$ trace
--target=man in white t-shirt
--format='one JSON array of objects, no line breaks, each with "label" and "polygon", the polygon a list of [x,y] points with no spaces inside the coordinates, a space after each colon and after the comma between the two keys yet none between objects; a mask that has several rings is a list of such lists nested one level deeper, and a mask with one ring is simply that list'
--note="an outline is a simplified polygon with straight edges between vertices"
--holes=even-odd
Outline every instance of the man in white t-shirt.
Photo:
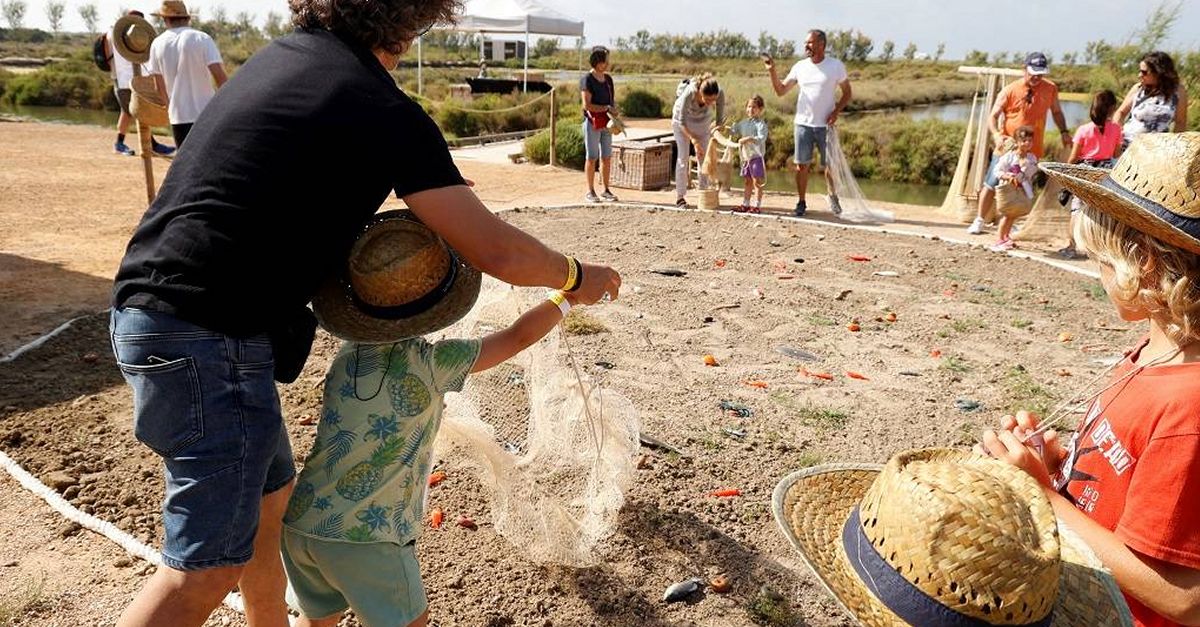
[{"label": "man in white t-shirt", "polygon": [[193,124],[215,93],[215,89],[224,84],[227,78],[218,49],[210,36],[190,27],[190,16],[184,2],[176,0],[164,0],[160,12],[152,14],[163,19],[168,29],[156,37],[151,46],[148,72],[154,78],[160,94],[167,102],[168,114],[177,147],[181,147]]},{"label": "man in white t-shirt", "polygon": [[814,149],[819,150],[825,170],[830,206],[835,215],[841,214],[841,210],[828,161],[826,142],[827,127],[835,123],[840,113],[851,99],[851,88],[846,68],[841,61],[825,55],[826,35],[822,30],[812,30],[808,34],[805,44],[806,57],[796,63],[782,82],[779,78],[773,60],[768,56],[763,56],[776,94],[782,96],[794,86],[800,85],[795,118],[795,179],[799,198],[794,211],[795,216],[803,216],[807,210],[806,193]]},{"label": "man in white t-shirt", "polygon": [[[119,105],[118,133],[114,147],[114,153],[129,156],[135,156],[135,151],[125,143],[126,134],[133,119],[130,109],[130,103],[132,95],[131,83],[134,76],[134,70],[133,63],[117,52],[115,45],[117,35],[116,31],[110,31],[108,39],[108,52],[112,58],[110,75],[114,84],[114,93]],[[152,136],[151,141],[152,149],[157,153],[163,155],[171,155],[175,148],[158,143]],[[127,15],[144,18],[142,11],[130,10]]]}]

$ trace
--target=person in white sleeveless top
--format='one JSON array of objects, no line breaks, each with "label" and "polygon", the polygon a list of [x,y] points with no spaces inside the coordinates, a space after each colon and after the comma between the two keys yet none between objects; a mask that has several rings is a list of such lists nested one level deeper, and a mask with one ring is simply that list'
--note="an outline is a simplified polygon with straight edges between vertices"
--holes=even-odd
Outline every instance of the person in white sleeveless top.
[{"label": "person in white sleeveless top", "polygon": [[203,32],[190,27],[190,15],[184,2],[177,0],[164,0],[160,12],[152,14],[164,20],[168,29],[156,37],[152,43],[148,71],[154,78],[160,94],[168,102],[168,115],[177,147],[181,147],[193,124],[215,93],[215,89],[224,84],[227,78],[217,46],[210,36]]}]

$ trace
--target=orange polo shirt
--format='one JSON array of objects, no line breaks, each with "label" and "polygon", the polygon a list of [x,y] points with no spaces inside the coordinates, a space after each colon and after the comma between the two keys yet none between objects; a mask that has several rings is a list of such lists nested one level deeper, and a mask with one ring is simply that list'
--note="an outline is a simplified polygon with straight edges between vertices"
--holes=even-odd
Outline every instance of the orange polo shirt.
[{"label": "orange polo shirt", "polygon": [[1027,78],[1011,83],[1002,89],[997,100],[1001,105],[1004,116],[1003,134],[1010,137],[1014,136],[1018,128],[1025,125],[1031,126],[1034,130],[1034,140],[1032,151],[1040,161],[1044,153],[1044,134],[1048,113],[1058,98],[1058,88],[1054,83],[1043,78],[1035,88],[1029,87]]}]

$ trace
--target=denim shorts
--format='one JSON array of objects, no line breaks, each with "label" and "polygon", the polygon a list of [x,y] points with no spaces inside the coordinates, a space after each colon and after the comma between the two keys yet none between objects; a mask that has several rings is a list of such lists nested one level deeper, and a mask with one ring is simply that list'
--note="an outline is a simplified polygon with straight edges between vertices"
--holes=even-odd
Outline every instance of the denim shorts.
[{"label": "denim shorts", "polygon": [[166,532],[161,555],[166,566],[178,570],[195,570],[244,564],[252,557],[262,497],[286,486],[296,473],[273,376],[272,348],[266,335],[235,339],[159,312],[128,308],[111,312],[110,328],[112,346],[120,371],[133,390],[134,436],[164,460],[166,489],[162,515]]},{"label": "denim shorts", "polygon": [[999,184],[999,178],[996,166],[1003,153],[996,152],[989,163],[985,178],[984,185],[987,189],[995,190]]},{"label": "denim shorts", "polygon": [[823,164],[828,160],[826,139],[827,135],[827,127],[815,127],[797,124],[794,128],[794,141],[795,145],[794,160],[797,165],[804,165],[811,164],[813,160],[814,148],[819,150]]},{"label": "denim shorts", "polygon": [[612,153],[612,132],[607,129],[595,129],[591,121],[585,117],[583,121],[583,131],[585,142],[585,159],[590,161],[603,158],[606,159],[611,157]]},{"label": "denim shorts", "polygon": [[281,542],[283,560],[289,583],[286,597],[289,604],[311,619],[322,619],[338,614],[349,607],[353,609],[359,621],[367,627],[408,625],[424,613],[428,606],[413,542],[401,546],[391,542],[357,543],[324,540],[305,535],[285,526]]}]

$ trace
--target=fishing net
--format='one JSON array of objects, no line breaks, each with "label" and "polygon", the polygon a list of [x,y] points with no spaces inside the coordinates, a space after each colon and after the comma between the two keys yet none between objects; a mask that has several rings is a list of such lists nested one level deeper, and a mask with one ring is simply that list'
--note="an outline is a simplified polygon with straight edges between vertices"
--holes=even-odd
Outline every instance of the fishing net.
[{"label": "fishing net", "polygon": [[[600,370],[587,371],[580,365],[560,327],[539,342],[499,367],[469,377],[462,393],[449,395],[435,453],[440,460],[474,470],[487,496],[495,530],[534,561],[577,566],[595,565],[594,547],[614,530],[626,492],[636,472],[635,456],[639,446],[639,417],[630,400],[602,385]],[[445,337],[481,337],[506,326],[545,297],[544,291],[512,287],[485,276],[478,303],[466,317],[445,331]]]},{"label": "fishing net", "polygon": [[839,218],[853,222],[890,222],[894,220],[894,214],[890,211],[870,207],[864,195],[856,182],[848,161],[841,147],[836,127],[830,125],[827,132],[828,159],[826,165],[832,176],[842,211]]}]

